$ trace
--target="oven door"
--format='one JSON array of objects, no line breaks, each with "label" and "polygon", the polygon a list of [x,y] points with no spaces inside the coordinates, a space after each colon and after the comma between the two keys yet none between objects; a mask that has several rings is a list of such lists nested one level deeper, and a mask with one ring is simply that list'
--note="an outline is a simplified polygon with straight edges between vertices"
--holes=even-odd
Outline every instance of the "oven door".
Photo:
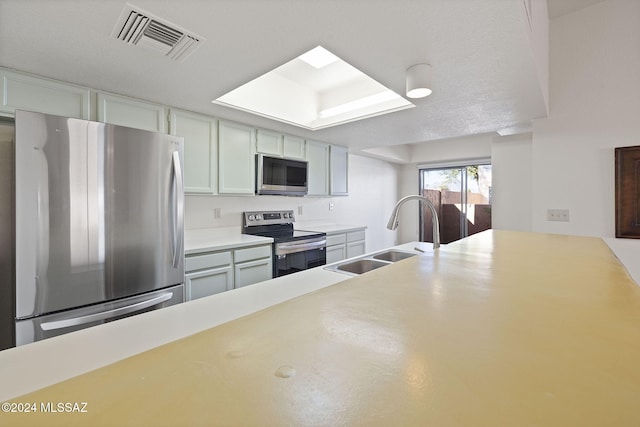
[{"label": "oven door", "polygon": [[326,238],[321,240],[312,240],[285,242],[280,242],[275,245],[273,268],[274,268],[274,277],[278,277],[316,267],[321,266],[326,264]]}]

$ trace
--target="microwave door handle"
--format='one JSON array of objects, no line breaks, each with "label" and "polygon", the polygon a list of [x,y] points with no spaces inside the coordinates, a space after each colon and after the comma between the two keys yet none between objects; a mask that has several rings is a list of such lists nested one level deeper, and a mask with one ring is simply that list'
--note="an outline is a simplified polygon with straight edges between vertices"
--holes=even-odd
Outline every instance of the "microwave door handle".
[{"label": "microwave door handle", "polygon": [[46,330],[56,330],[85,324],[101,320],[104,320],[127,314],[130,314],[162,303],[173,298],[173,292],[167,292],[150,299],[122,307],[82,316],[75,317],[56,321],[45,322],[40,325],[41,329]]}]

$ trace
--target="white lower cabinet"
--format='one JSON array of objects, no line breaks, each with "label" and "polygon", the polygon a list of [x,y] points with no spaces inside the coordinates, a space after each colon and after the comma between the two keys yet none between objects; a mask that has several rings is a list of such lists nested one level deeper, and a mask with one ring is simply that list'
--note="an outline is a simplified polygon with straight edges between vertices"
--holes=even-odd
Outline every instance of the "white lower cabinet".
[{"label": "white lower cabinet", "polygon": [[327,235],[326,260],[327,264],[362,255],[366,253],[366,237],[365,228],[354,230],[346,232],[328,232]]},{"label": "white lower cabinet", "polygon": [[188,301],[264,281],[272,278],[272,255],[271,244],[253,246],[221,251],[207,252],[186,255],[185,260],[185,300]]},{"label": "white lower cabinet", "polygon": [[235,289],[273,278],[272,277],[272,254],[271,245],[264,245],[251,248],[241,249],[234,251],[234,269],[235,279],[234,277]]},{"label": "white lower cabinet", "polygon": [[235,288],[238,288],[271,279],[272,277],[272,259],[270,258],[237,264],[235,266]]},{"label": "white lower cabinet", "polygon": [[185,300],[188,301],[233,289],[234,280],[233,277],[232,251],[222,251],[190,255],[187,255],[185,259]]},{"label": "white lower cabinet", "polygon": [[346,252],[346,257],[350,258],[358,256],[365,254],[366,250],[366,240],[365,230],[354,230],[346,233],[346,239],[347,243]]},{"label": "white lower cabinet", "polygon": [[346,258],[346,249],[345,244],[338,244],[340,245],[326,246],[326,263],[329,264],[340,261]]},{"label": "white lower cabinet", "polygon": [[186,293],[185,300],[188,301],[233,289],[233,272],[230,266],[185,274],[185,283]]}]

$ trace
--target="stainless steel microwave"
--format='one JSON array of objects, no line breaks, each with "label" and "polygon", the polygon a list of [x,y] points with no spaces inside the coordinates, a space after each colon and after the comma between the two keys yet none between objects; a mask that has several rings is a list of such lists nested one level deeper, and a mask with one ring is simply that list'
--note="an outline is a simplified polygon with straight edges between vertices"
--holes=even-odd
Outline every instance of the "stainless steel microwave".
[{"label": "stainless steel microwave", "polygon": [[303,196],[307,194],[308,186],[308,162],[300,160],[268,156],[261,154],[256,154],[256,193],[263,195],[276,195]]}]

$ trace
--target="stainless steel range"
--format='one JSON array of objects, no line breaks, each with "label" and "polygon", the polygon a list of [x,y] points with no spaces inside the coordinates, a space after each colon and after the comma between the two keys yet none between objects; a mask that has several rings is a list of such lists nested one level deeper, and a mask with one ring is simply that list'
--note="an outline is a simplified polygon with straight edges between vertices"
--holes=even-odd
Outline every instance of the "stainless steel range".
[{"label": "stainless steel range", "polygon": [[273,277],[278,277],[326,264],[326,233],[294,230],[294,214],[292,210],[283,210],[281,211],[255,211],[243,213],[243,233],[247,234],[273,238],[274,242],[272,247],[273,259]]}]

